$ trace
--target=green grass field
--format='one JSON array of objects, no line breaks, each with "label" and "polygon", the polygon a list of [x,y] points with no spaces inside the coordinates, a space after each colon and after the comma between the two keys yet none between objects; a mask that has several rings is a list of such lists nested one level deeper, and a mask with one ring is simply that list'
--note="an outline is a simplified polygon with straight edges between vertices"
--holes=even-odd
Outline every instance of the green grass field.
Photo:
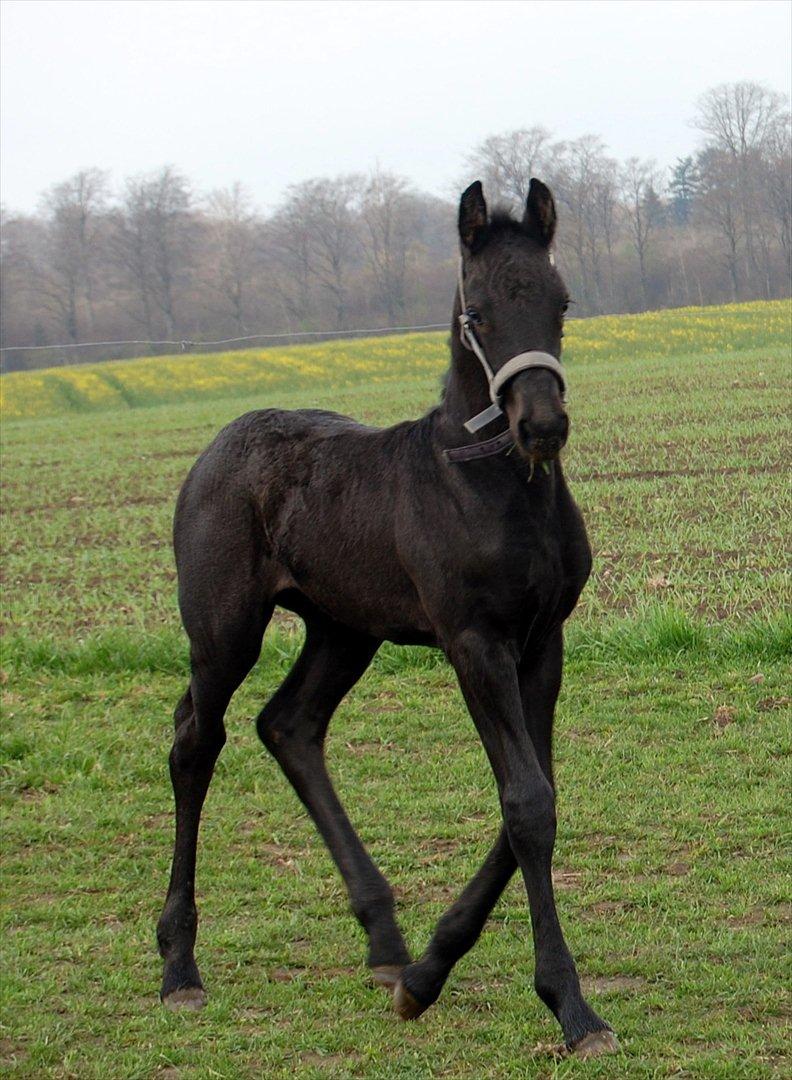
[{"label": "green grass field", "polygon": [[[568,631],[568,662],[557,722],[559,817],[556,871],[560,914],[594,1004],[621,1036],[623,1054],[601,1062],[557,1061],[548,1052],[559,1030],[533,993],[530,924],[522,886],[511,885],[477,947],[458,965],[437,1005],[412,1026],[397,1021],[385,993],[366,983],[363,936],[348,909],[342,885],[309,819],[255,736],[251,720],[286,672],[299,647],[299,627],[285,615],[269,630],[261,661],[228,710],[228,738],[206,806],[199,863],[199,962],[211,1000],[202,1014],[167,1014],[157,1003],[160,968],[153,935],[167,882],[172,835],[167,759],[173,707],[186,681],[186,646],[178,622],[169,532],[175,494],[194,457],[226,421],[251,407],[321,405],[379,424],[421,413],[435,398],[446,355],[444,334],[207,357],[158,358],[3,377],[2,916],[0,1072],[13,1077],[141,1078],[268,1077],[778,1077],[790,1074],[788,972],[789,890],[789,592],[784,535],[789,519],[790,304],[780,302],[573,322],[567,337],[573,431],[565,457],[568,476],[589,526],[597,567]],[[419,954],[436,920],[480,862],[499,826],[494,783],[448,666],[436,653],[386,646],[332,723],[328,755],[341,794],[372,853],[395,886],[408,943]]]}]

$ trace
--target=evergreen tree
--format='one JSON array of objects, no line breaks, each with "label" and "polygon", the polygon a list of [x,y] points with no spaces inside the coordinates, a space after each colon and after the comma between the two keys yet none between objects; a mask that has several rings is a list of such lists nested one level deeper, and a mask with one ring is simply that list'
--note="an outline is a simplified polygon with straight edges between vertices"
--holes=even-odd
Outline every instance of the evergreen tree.
[{"label": "evergreen tree", "polygon": [[693,156],[678,158],[676,164],[672,169],[672,175],[668,187],[671,198],[670,206],[673,219],[678,225],[686,225],[689,221],[694,200],[699,187],[698,171]]}]

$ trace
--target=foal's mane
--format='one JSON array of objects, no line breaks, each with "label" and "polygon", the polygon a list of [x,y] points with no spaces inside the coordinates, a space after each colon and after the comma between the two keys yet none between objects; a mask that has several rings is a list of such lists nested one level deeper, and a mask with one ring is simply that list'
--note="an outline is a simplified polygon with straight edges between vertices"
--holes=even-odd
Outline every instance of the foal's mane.
[{"label": "foal's mane", "polygon": [[493,240],[508,236],[519,238],[526,238],[530,235],[523,221],[515,218],[510,209],[503,207],[497,207],[491,214],[487,226],[483,233],[481,242],[478,251],[485,247]]}]

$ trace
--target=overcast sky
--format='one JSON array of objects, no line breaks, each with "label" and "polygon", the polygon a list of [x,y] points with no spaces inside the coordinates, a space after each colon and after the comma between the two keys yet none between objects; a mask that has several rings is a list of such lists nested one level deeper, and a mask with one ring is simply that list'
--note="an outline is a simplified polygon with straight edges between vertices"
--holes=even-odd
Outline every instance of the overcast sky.
[{"label": "overcast sky", "polygon": [[179,0],[6,0],[2,5],[2,196],[8,210],[32,210],[42,189],[87,165],[110,170],[114,182],[171,162],[187,174],[199,192],[241,180],[264,210],[276,203],[287,184],[312,176],[382,167],[401,172],[423,189],[446,195],[460,175],[465,153],[487,135],[541,123],[562,138],[600,133],[614,156],[654,157],[664,166],[694,148],[698,135],[689,125],[697,96],[719,82],[751,79],[790,93],[791,5],[785,0],[642,0],[635,2],[504,0],[343,0],[245,0]]}]

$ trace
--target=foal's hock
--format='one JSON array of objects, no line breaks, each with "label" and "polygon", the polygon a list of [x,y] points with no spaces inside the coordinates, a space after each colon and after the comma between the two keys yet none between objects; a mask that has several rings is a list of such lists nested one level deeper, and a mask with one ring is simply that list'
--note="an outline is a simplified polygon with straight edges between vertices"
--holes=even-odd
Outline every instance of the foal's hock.
[{"label": "foal's hock", "polygon": [[[198,818],[225,737],[223,719],[229,700],[259,656],[263,633],[276,605],[299,614],[307,627],[304,647],[290,674],[258,716],[257,731],[309,811],[346,883],[352,908],[368,935],[368,964],[375,979],[392,988],[395,1008],[403,1018],[415,1018],[436,1000],[454,964],[474,944],[493,906],[518,866],[526,883],[533,928],[536,990],[560,1022],[567,1047],[587,1056],[617,1049],[614,1035],[586,1002],[556,912],[550,872],[556,825],[551,743],[554,708],[562,680],[562,629],[590,573],[591,557],[583,521],[567,487],[558,456],[570,429],[564,405],[565,377],[559,360],[567,293],[549,252],[557,220],[552,195],[542,183],[532,179],[522,219],[488,214],[480,182],[465,190],[459,208],[460,274],[452,321],[451,365],[440,404],[420,419],[377,430],[320,410],[249,412],[225,428],[195,463],[178,498],[174,529],[181,615],[190,641],[191,681],[176,710],[170,768],[176,803],[176,839],[170,884],[157,935],[165,963],[161,998],[170,1007],[200,1008],[206,998],[193,953],[197,924],[194,887]],[[498,784],[503,826],[482,867],[441,920],[421,959],[411,961],[394,915],[393,892],[359,839],[333,789],[322,754],[326,729],[337,705],[366,669],[383,640],[441,647],[453,666]]]}]

